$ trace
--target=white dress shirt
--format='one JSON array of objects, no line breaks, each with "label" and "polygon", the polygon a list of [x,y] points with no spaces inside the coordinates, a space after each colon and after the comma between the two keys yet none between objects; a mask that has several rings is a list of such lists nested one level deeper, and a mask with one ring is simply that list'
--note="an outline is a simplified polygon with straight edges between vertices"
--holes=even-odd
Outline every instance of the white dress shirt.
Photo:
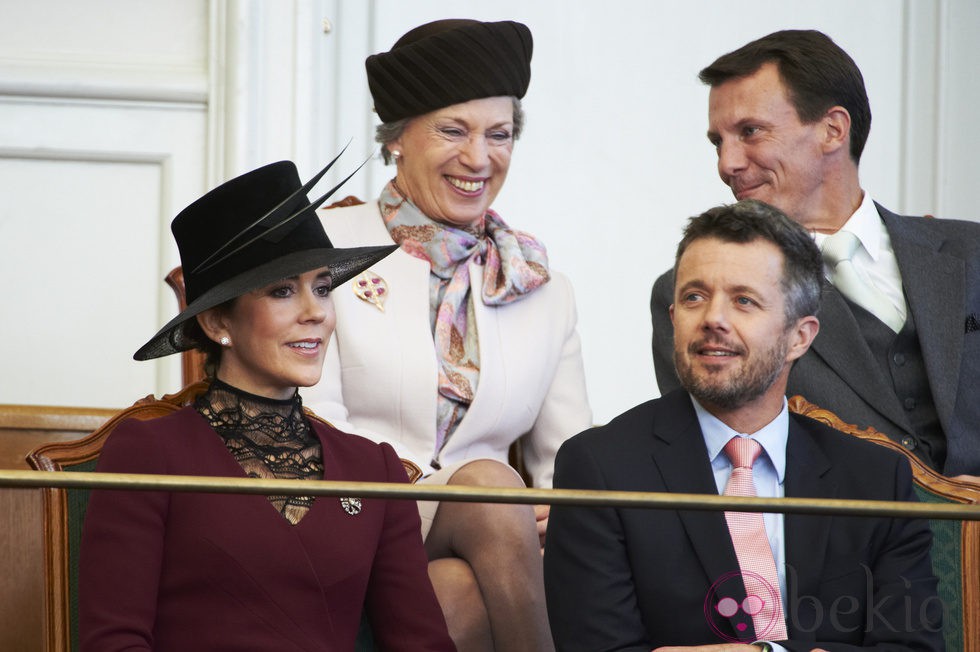
[{"label": "white dress shirt", "polygon": [[[865,192],[861,204],[840,230],[848,231],[856,236],[861,244],[851,261],[861,279],[884,294],[898,311],[904,321],[907,317],[908,310],[903,291],[901,276],[889,235],[869,193]],[[823,243],[830,234],[814,233],[815,244],[822,249]],[[830,270],[825,268],[825,276],[830,279]]]}]

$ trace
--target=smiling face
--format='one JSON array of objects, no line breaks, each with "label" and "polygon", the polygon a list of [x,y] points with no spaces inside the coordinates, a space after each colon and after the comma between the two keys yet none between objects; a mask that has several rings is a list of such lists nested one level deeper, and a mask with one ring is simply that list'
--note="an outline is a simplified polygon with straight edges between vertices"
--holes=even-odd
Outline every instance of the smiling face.
[{"label": "smiling face", "polygon": [[401,152],[397,162],[397,186],[401,193],[431,219],[458,226],[468,226],[479,223],[503,186],[508,171],[513,147],[513,100],[509,97],[489,97],[454,105],[411,119],[398,139],[387,144],[388,150]]},{"label": "smiling face", "polygon": [[824,201],[826,125],[821,119],[809,124],[802,123],[773,62],[766,63],[753,74],[732,79],[713,87],[709,94],[709,121],[708,138],[717,150],[719,175],[724,183],[729,186],[737,199],[758,199],[778,208],[805,227],[816,218]]},{"label": "smiling face", "polygon": [[674,301],[670,311],[674,327],[675,363],[681,384],[707,409],[716,415],[761,407],[764,413],[780,409],[791,362],[805,352],[816,333],[814,316],[804,317],[787,327],[783,286],[783,255],[777,246],[763,239],[745,243],[730,243],[712,237],[692,241],[677,264]]},{"label": "smiling face", "polygon": [[326,346],[335,326],[335,313],[329,293],[331,285],[329,272],[325,267],[271,284],[237,298],[229,308],[211,309],[198,318],[210,338],[218,342],[224,335],[230,339],[230,345],[223,348],[217,375],[221,380],[250,393],[271,398],[290,398],[297,387],[313,386],[320,379]]}]

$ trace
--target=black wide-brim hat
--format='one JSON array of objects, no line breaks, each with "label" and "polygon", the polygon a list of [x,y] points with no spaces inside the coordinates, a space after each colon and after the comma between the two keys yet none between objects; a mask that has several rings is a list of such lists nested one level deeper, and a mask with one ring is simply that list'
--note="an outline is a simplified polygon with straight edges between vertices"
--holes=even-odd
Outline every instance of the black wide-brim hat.
[{"label": "black wide-brim hat", "polygon": [[533,48],[532,34],[526,25],[513,21],[485,22],[467,19],[447,19],[427,23],[409,31],[394,44],[390,51],[369,56],[365,63],[368,81],[376,112],[384,123],[425,114],[438,109],[476,99],[500,96],[524,97],[530,82],[530,64]]},{"label": "black wide-brim hat", "polygon": [[186,328],[198,314],[271,283],[323,267],[329,268],[333,289],[396,250],[398,245],[349,248],[334,248],[316,214],[316,208],[339,188],[340,184],[311,204],[306,195],[333,162],[305,185],[301,183],[296,167],[291,161],[280,161],[262,167],[230,180],[212,190],[181,211],[172,222],[171,228],[178,246],[184,276],[187,308],[168,323],[133,355],[136,360],[145,360],[164,356],[194,348],[202,343],[187,333]]}]

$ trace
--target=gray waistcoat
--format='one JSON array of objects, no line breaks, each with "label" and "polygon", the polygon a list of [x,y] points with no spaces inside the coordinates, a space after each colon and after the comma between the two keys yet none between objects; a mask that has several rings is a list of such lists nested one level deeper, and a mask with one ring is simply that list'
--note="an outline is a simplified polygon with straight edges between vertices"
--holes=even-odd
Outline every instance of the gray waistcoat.
[{"label": "gray waistcoat", "polygon": [[909,311],[904,328],[896,334],[865,309],[846,300],[871,351],[909,417],[915,436],[904,438],[899,442],[929,466],[941,473],[945,461],[946,453],[946,444],[930,388],[913,317]]}]

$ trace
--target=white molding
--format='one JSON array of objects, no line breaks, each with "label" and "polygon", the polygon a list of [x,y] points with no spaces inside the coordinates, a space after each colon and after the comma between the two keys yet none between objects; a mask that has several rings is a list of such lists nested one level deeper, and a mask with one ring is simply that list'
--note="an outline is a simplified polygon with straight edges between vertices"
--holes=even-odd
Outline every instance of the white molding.
[{"label": "white molding", "polygon": [[976,154],[980,147],[980,132],[975,128],[976,108],[980,103],[980,80],[975,67],[980,58],[980,41],[976,38],[980,30],[980,5],[974,0],[943,0],[939,5],[939,19],[942,37],[939,65],[944,73],[939,81],[937,111],[939,122],[936,136],[938,141],[936,174],[938,194],[936,205],[936,216],[980,221],[974,202],[976,180]]},{"label": "white molding", "polygon": [[319,38],[322,34],[322,20],[317,15],[317,7],[314,0],[295,0],[295,10],[293,16],[293,54],[292,83],[294,90],[293,94],[291,135],[292,141],[292,158],[304,179],[323,166],[317,159],[315,112],[319,89],[322,82],[317,58]]},{"label": "white molding", "polygon": [[[373,102],[368,91],[364,62],[367,56],[379,50],[375,43],[376,3],[372,0],[352,2],[341,0],[320,0],[321,17],[330,21],[333,29],[319,40],[315,55],[323,64],[317,74],[318,97],[314,113],[317,125],[315,158],[321,165],[332,158],[350,141],[351,146],[343,161],[338,164],[336,173],[331,169],[331,182],[336,183],[364,158],[375,151]],[[371,199],[380,189],[379,176],[375,170],[380,164],[372,161],[340,189],[335,199],[354,194],[363,200]]]},{"label": "white molding", "polygon": [[180,112],[199,112],[204,110],[206,106],[203,102],[192,102],[171,100],[120,98],[98,98],[43,95],[39,96],[29,95],[6,95],[0,94],[0,106],[7,106],[30,105],[60,108],[92,108],[110,110],[156,110]]},{"label": "white molding", "polygon": [[210,180],[211,187],[234,175],[242,167],[247,149],[247,121],[248,99],[242,97],[247,84],[249,65],[247,28],[248,30],[249,4],[243,0],[218,0],[217,4],[222,17],[214,23],[220,48],[221,60],[216,57],[212,70],[212,89],[219,85],[222,89],[220,110],[215,110],[211,124],[217,133],[216,138],[220,138],[223,147],[208,153],[209,158],[220,159],[208,168],[218,170],[216,178]]},{"label": "white molding", "polygon": [[940,28],[939,3],[928,3],[906,0],[903,6],[904,25],[902,66],[904,83],[902,107],[898,107],[902,116],[901,169],[898,212],[911,213],[934,213],[939,210],[937,182],[938,174],[940,121],[939,117],[940,89],[944,70],[940,55],[942,34]]},{"label": "white molding", "polygon": [[[167,323],[177,313],[173,310],[178,304],[169,285],[165,281],[166,276],[173,267],[170,262],[173,250],[172,238],[170,226],[171,221],[176,214],[174,203],[175,175],[173,156],[169,154],[160,158],[159,167],[159,177],[160,197],[157,250],[158,288],[157,307],[160,317],[156,322],[161,325]],[[161,395],[173,387],[182,386],[181,363],[182,356],[169,356],[155,361],[154,369],[157,395]]]},{"label": "white molding", "polygon": [[214,0],[211,9],[211,65],[209,86],[213,101],[209,117],[210,147],[208,154],[212,185],[276,159],[308,159],[312,116],[310,87],[318,81],[313,76],[314,51],[312,34],[318,23],[311,0],[280,0],[274,3],[257,0]]},{"label": "white molding", "polygon": [[161,164],[170,157],[170,153],[162,153],[131,151],[97,150],[89,149],[55,148],[44,147],[36,148],[10,147],[0,147],[0,159],[15,159],[90,162],[136,163]]},{"label": "white molding", "polygon": [[207,124],[207,149],[205,153],[206,167],[206,187],[212,188],[225,178],[225,152],[227,147],[225,125],[227,74],[227,54],[228,46],[226,41],[228,9],[226,0],[212,0],[209,4],[208,47],[209,58]]},{"label": "white molding", "polygon": [[947,213],[946,181],[945,168],[949,163],[951,154],[947,139],[953,114],[949,108],[950,94],[950,77],[952,68],[950,60],[952,32],[950,21],[951,13],[948,0],[935,0],[937,43],[935,67],[935,125],[932,131],[935,142],[933,150],[933,207],[930,212],[939,217],[950,217]]},{"label": "white molding", "polygon": [[[214,0],[211,6],[211,57],[209,121],[209,186],[213,186],[237,174],[277,159],[287,158],[295,161],[304,179],[318,170],[350,140],[355,142],[347,156],[351,165],[341,164],[321,181],[323,188],[340,180],[374,149],[370,102],[362,64],[372,45],[374,3],[327,0],[283,0],[273,3],[256,0]],[[338,195],[361,194],[369,187],[367,169],[355,177]],[[324,19],[331,21],[331,31],[324,32]]]},{"label": "white molding", "polygon": [[0,59],[0,95],[58,98],[77,98],[190,103],[204,103],[207,99],[207,80],[204,72],[184,67],[148,66],[80,65],[65,61],[35,61]]}]

